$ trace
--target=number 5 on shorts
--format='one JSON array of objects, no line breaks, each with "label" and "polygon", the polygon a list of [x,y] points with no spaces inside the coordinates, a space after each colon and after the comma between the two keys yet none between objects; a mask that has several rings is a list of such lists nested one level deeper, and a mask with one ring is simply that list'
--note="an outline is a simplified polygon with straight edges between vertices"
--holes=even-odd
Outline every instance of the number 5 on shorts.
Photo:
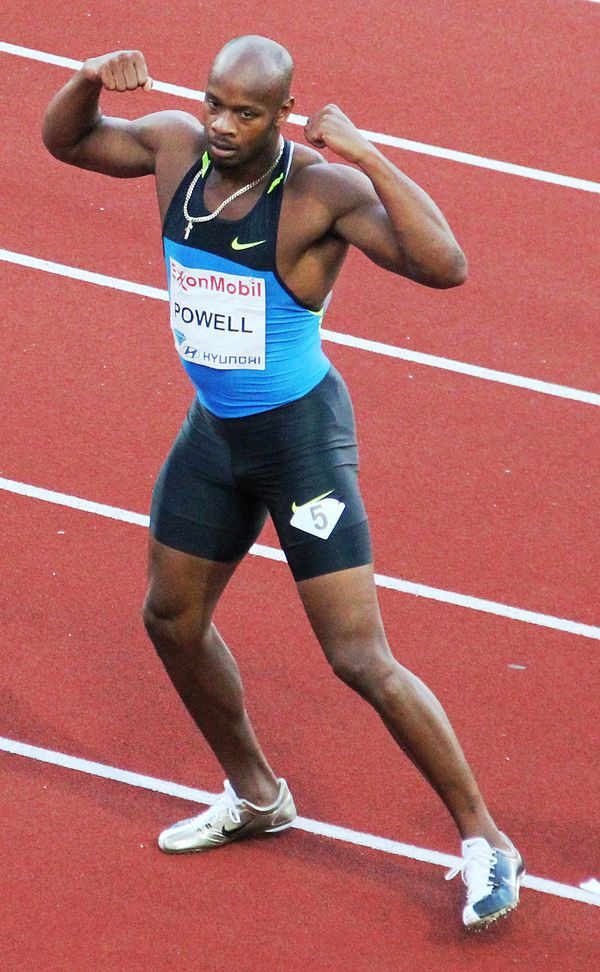
[{"label": "number 5 on shorts", "polygon": [[293,503],[294,514],[289,522],[296,528],[322,539],[327,540],[338,522],[345,508],[345,504],[338,500],[331,498],[322,499],[318,498],[298,507]]}]

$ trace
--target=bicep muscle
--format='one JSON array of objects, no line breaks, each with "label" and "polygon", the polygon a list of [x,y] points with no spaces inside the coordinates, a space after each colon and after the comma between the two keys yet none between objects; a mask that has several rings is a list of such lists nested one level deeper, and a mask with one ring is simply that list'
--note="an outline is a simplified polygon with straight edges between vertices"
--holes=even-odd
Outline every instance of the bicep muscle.
[{"label": "bicep muscle", "polygon": [[118,118],[102,116],[91,132],[80,141],[71,151],[68,161],[72,164],[82,168],[121,178],[149,175],[154,172],[155,156],[152,145],[144,135],[144,119],[134,122]]}]

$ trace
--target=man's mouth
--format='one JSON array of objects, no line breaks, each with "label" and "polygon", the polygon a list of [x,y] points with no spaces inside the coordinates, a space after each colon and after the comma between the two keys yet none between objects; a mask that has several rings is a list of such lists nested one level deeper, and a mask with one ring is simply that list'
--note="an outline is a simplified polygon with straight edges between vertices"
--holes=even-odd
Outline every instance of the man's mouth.
[{"label": "man's mouth", "polygon": [[212,154],[217,157],[221,158],[225,158],[235,153],[236,149],[229,143],[210,140],[209,145]]}]

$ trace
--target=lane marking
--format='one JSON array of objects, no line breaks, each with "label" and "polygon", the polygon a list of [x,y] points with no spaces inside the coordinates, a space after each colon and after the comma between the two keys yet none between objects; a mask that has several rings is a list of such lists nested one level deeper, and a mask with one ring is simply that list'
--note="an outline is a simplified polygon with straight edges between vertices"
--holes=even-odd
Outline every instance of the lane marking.
[{"label": "lane marking", "polygon": [[[580,888],[593,894],[597,896],[600,895],[600,881],[594,878],[591,878],[579,884]],[[600,2],[600,0],[596,0],[596,2]],[[600,898],[599,903],[600,905]]]},{"label": "lane marking", "polygon": [[[600,627],[527,610],[480,598],[428,586],[376,573],[375,578],[376,584],[380,587],[501,617],[593,639],[600,640]],[[149,516],[63,493],[0,477],[0,489],[27,497],[147,528],[149,524]],[[284,563],[286,559],[282,550],[261,544],[254,544],[249,551],[252,555]]]},{"label": "lane marking", "polygon": [[[420,154],[443,159],[507,174],[593,193],[600,193],[600,183],[512,163],[487,158],[470,153],[440,147],[383,133],[361,130],[364,135],[376,144],[381,144]],[[9,54],[75,70],[82,66],[82,61],[0,41],[0,53]],[[154,80],[153,90],[196,101],[201,101],[205,98],[203,91]],[[296,114],[291,114],[288,119],[290,123],[304,127],[309,118]]]},{"label": "lane marking", "polygon": [[[113,781],[205,805],[213,805],[220,795],[118,768],[105,764],[34,746],[0,736],[0,751],[104,779]],[[304,817],[298,817],[291,826],[305,832],[376,850],[381,852],[447,868],[454,867],[460,863],[459,857]],[[583,889],[544,878],[526,875],[522,886],[541,892],[595,906],[600,906],[600,900],[597,895],[587,892]]]},{"label": "lane marking", "polygon": [[385,344],[380,342],[322,328],[321,332],[322,338],[336,344],[366,351],[476,378],[532,391],[538,393],[598,406],[600,402],[600,394],[559,384],[506,372],[434,355],[423,353],[400,347]]},{"label": "lane marking", "polygon": [[111,289],[127,292],[157,300],[168,302],[168,290],[161,289],[98,273],[42,259],[0,248],[0,260],[9,263],[93,284]]},{"label": "lane marking", "polygon": [[[569,400],[599,406],[600,394],[567,386],[496,370],[443,357],[419,352],[344,333],[321,328],[322,339],[331,343],[439,369]],[[73,279],[166,302],[168,298],[168,292],[162,289],[46,260],[0,248],[0,261]]]}]

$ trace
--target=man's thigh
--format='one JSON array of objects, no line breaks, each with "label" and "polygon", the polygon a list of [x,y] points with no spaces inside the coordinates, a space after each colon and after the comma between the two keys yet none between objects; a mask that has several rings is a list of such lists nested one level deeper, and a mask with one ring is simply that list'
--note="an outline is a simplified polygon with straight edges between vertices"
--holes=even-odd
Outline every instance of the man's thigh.
[{"label": "man's thigh", "polygon": [[372,563],[372,548],[367,517],[358,484],[357,470],[351,466],[331,466],[322,461],[316,464],[318,468],[305,469],[295,477],[290,475],[287,485],[268,505],[283,549],[294,578],[298,582]]},{"label": "man's thigh", "polygon": [[153,493],[150,517],[150,533],[162,545],[212,562],[227,563],[238,561],[249,549],[261,530],[267,514],[266,506],[255,496],[234,482],[231,472],[231,459],[227,443],[217,435],[203,415],[201,407],[194,403],[159,473]]},{"label": "man's thigh", "polygon": [[145,604],[145,616],[161,620],[188,619],[193,625],[195,630],[206,630],[210,624],[215,607],[228,582],[236,568],[237,562],[221,563],[194,556],[164,545],[150,535],[148,553],[148,588]]},{"label": "man's thigh", "polygon": [[[333,368],[323,381],[305,398],[287,407],[280,415],[281,429],[273,428],[272,439],[277,443],[276,460],[266,469],[260,494],[267,504],[294,577],[297,581],[369,564],[372,559],[370,536],[366,513],[358,483],[358,453],[353,411],[349,395],[341,376]],[[277,411],[272,420],[278,421]]]},{"label": "man's thigh", "polygon": [[368,661],[373,652],[389,656],[379,607],[372,563],[362,566],[339,571],[299,582],[297,588],[307,616],[315,634],[329,661],[333,663],[341,657],[354,657],[357,663]]}]

